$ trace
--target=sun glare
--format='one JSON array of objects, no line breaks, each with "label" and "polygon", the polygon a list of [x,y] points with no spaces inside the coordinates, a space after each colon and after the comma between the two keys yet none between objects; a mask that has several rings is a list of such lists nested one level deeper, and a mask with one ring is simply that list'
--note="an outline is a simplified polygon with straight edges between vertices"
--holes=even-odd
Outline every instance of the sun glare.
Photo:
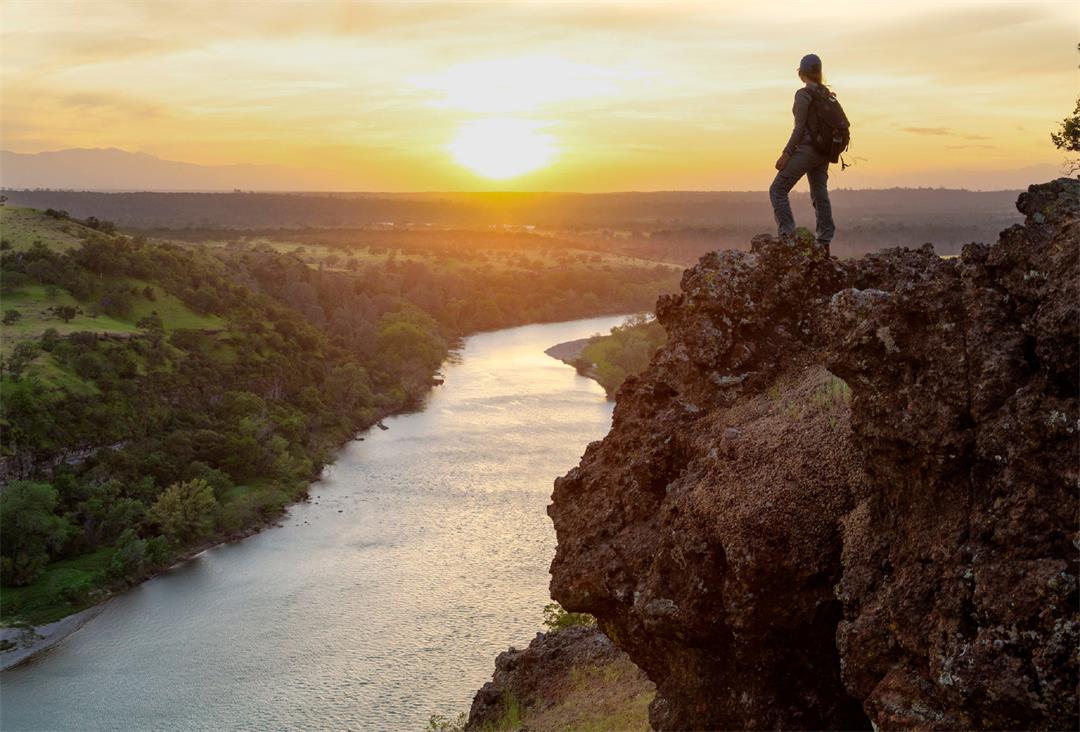
[{"label": "sun glare", "polygon": [[543,167],[551,162],[556,153],[554,138],[540,131],[541,123],[516,118],[496,118],[472,121],[462,126],[457,135],[448,147],[455,159],[462,165],[487,178],[501,180],[516,177]]}]

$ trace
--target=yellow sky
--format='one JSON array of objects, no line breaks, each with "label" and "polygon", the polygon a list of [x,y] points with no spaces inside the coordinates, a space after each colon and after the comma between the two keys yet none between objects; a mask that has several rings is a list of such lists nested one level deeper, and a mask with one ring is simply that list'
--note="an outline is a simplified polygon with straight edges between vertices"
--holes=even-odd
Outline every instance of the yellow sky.
[{"label": "yellow sky", "polygon": [[797,61],[807,51],[823,56],[826,75],[853,120],[853,169],[832,174],[836,187],[954,184],[983,189],[1002,172],[1062,163],[1047,134],[1072,109],[1078,84],[1080,2],[1057,2],[878,2],[538,3],[96,2],[2,0],[2,147],[19,153],[79,147],[114,147],[200,164],[269,163],[323,171],[331,187],[355,190],[549,190],[764,189],[789,131]]}]

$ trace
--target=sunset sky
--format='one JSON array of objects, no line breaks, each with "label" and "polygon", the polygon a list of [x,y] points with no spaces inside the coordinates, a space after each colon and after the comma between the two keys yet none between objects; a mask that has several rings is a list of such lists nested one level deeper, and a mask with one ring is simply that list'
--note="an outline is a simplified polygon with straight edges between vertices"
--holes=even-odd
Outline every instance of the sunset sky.
[{"label": "sunset sky", "polygon": [[833,186],[942,185],[990,188],[1047,177],[1065,158],[1051,147],[1047,134],[1073,106],[1079,87],[1080,2],[858,2],[560,3],[78,2],[3,0],[2,148],[27,153],[78,147],[114,147],[199,164],[260,163],[321,170],[327,188],[353,190],[550,190],[765,189],[790,128],[798,59],[809,51],[823,56],[826,76],[853,120],[853,169],[832,174]]}]

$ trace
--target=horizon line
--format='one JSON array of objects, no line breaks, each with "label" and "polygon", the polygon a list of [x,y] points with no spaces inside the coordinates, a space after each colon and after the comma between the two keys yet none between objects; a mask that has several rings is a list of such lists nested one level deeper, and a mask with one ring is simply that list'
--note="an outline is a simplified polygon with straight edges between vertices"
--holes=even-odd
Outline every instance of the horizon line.
[{"label": "horizon line", "polygon": [[[123,194],[208,194],[231,195],[297,195],[332,196],[336,195],[399,196],[461,195],[466,196],[491,195],[495,196],[530,195],[561,195],[584,196],[625,195],[746,193],[768,195],[768,189],[662,189],[642,190],[638,189],[595,191],[529,190],[438,190],[404,191],[383,190],[279,189],[246,190],[237,188],[231,189],[163,189],[125,188],[107,189],[38,187],[34,188],[14,188],[0,184],[0,191],[14,193],[94,193],[110,195]],[[984,189],[927,185],[923,186],[860,187],[834,187],[830,192],[937,191],[945,191],[975,193],[1010,193],[1026,191],[1028,187]],[[792,191],[796,195],[809,193],[803,191]]]}]

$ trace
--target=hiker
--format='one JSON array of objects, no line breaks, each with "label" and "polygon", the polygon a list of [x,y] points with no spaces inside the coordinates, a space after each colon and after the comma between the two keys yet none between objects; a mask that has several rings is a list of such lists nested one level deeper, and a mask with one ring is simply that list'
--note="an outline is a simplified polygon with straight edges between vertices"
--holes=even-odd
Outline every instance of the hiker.
[{"label": "hiker", "polygon": [[796,92],[793,106],[794,128],[788,141],[775,165],[778,172],[769,191],[779,234],[782,238],[794,236],[795,224],[789,201],[789,192],[805,174],[808,178],[812,202],[816,213],[817,241],[827,252],[835,230],[827,187],[829,163],[838,161],[839,155],[846,149],[849,137],[847,120],[834,95],[823,83],[821,60],[816,54],[808,54],[801,59],[797,75],[806,85]]}]

